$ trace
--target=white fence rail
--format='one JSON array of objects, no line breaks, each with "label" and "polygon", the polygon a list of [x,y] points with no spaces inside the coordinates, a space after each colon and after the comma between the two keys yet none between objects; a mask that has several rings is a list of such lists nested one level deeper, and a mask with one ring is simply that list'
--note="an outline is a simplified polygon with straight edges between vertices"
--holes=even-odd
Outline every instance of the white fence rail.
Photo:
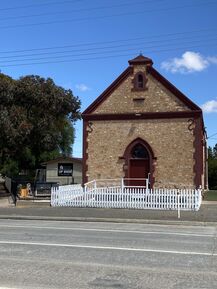
[{"label": "white fence rail", "polygon": [[148,189],[144,187],[115,186],[109,187],[101,187],[99,188],[94,185],[84,189],[80,187],[63,186],[58,188],[52,188],[51,199],[51,206],[89,207],[102,208],[120,208],[143,209],[172,210],[192,210],[197,211],[200,207],[202,199],[201,194],[201,190],[195,190],[185,189],[181,190],[173,189]]}]

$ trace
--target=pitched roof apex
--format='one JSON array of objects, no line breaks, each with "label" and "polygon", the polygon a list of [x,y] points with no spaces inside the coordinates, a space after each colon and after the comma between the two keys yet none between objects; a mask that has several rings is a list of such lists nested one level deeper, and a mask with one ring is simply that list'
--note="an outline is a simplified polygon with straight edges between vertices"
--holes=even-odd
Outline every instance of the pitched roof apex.
[{"label": "pitched roof apex", "polygon": [[127,62],[131,65],[136,65],[134,64],[140,65],[144,64],[149,65],[153,65],[153,63],[152,59],[149,58],[144,56],[141,54],[139,55],[133,59],[132,59]]}]

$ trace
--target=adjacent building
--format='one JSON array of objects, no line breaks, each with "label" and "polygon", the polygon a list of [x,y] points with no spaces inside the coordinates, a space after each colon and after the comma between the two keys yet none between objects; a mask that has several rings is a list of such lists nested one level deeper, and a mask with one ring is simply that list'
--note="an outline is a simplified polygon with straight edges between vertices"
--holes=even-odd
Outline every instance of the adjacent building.
[{"label": "adjacent building", "polygon": [[82,159],[80,158],[68,157],[61,157],[46,162],[41,165],[45,168],[44,169],[40,169],[40,176],[39,180],[47,182],[53,183],[57,183],[61,185],[77,184],[81,184],[82,182]]}]

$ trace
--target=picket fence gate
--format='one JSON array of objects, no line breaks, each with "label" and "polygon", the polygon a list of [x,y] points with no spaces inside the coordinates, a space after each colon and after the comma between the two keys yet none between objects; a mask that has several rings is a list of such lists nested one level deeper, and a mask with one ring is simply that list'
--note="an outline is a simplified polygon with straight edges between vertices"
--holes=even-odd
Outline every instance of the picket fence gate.
[{"label": "picket fence gate", "polygon": [[51,206],[56,207],[61,206],[72,207],[107,208],[116,208],[139,209],[173,210],[197,211],[200,207],[202,199],[202,193],[200,189],[151,189],[144,187],[132,187],[121,184],[108,187],[97,187],[95,182],[93,182],[84,187],[76,185],[53,187],[51,194]]}]

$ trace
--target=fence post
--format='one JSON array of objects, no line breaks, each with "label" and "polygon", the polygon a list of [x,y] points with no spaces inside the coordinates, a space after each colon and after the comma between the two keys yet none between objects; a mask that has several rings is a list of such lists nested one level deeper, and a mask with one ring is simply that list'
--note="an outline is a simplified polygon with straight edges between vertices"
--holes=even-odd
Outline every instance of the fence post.
[{"label": "fence post", "polygon": [[149,189],[149,179],[150,178],[146,179],[146,189],[145,187],[146,195],[148,193]]},{"label": "fence post", "polygon": [[178,190],[177,194],[178,198],[177,199],[177,203],[178,209],[177,207],[178,211],[178,219],[180,219],[180,194]]},{"label": "fence post", "polygon": [[83,189],[84,195],[82,199],[83,206],[86,206],[87,200],[87,196],[86,198],[87,192],[87,186],[85,183]]},{"label": "fence post", "polygon": [[121,191],[123,195],[124,187],[124,178],[121,178]]},{"label": "fence post", "polygon": [[51,197],[50,206],[52,206],[53,200],[53,187],[51,187]]},{"label": "fence post", "polygon": [[146,180],[146,190],[149,189],[150,183],[150,173],[148,173],[148,178]]},{"label": "fence post", "polygon": [[202,199],[202,193],[201,189],[195,189],[194,192],[194,210],[197,211],[198,211],[201,205]]},{"label": "fence post", "polygon": [[56,188],[55,187],[51,187],[51,201],[50,206],[54,206],[55,205],[56,193]]},{"label": "fence post", "polygon": [[94,182],[94,192],[96,192],[97,184],[95,179]]}]

